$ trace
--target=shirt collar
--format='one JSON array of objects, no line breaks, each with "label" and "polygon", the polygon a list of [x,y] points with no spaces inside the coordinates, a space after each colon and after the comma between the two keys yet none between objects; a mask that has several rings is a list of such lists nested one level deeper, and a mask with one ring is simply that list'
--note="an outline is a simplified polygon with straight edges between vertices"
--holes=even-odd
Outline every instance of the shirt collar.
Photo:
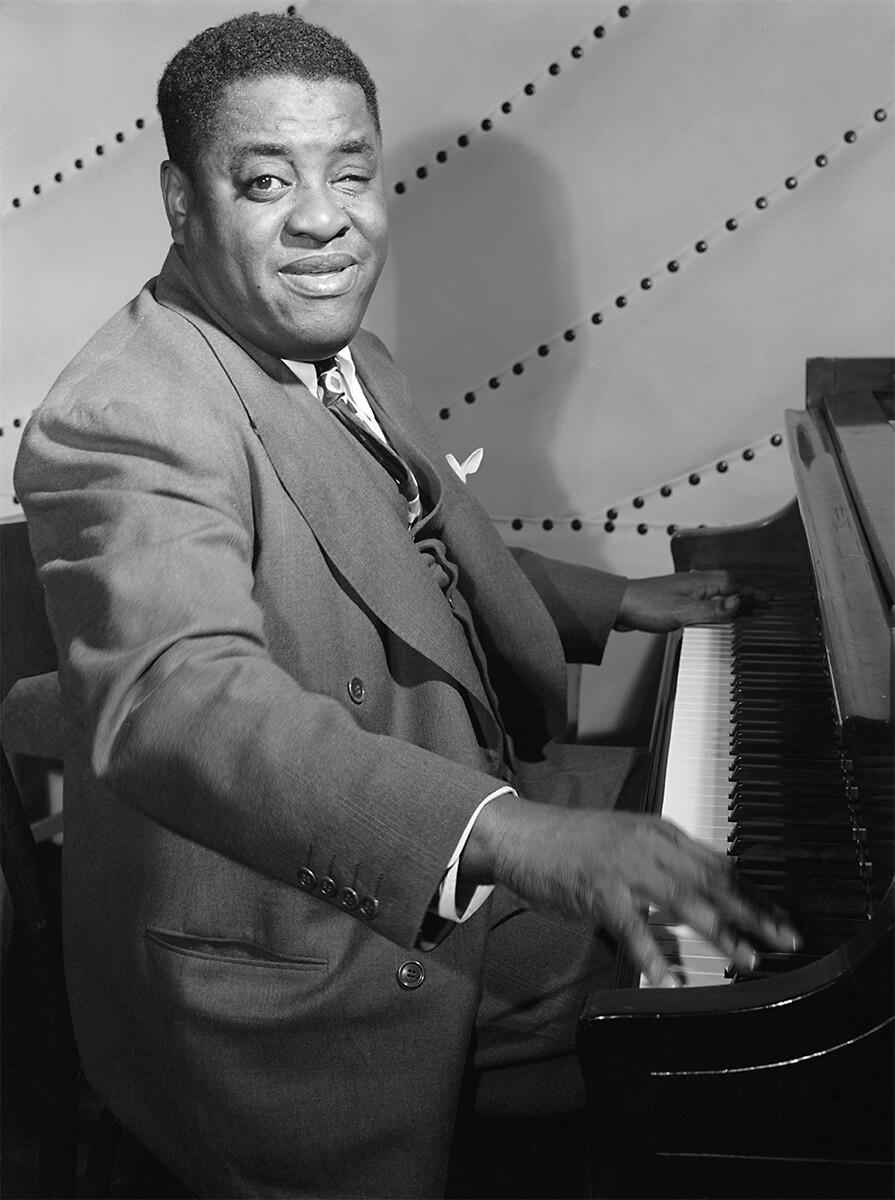
[{"label": "shirt collar", "polygon": [[[286,364],[313,395],[317,396],[317,376],[316,363],[290,360],[283,360]],[[336,362],[347,388],[349,395],[354,393],[356,385],[356,370],[350,349],[346,346],[335,355]]]}]

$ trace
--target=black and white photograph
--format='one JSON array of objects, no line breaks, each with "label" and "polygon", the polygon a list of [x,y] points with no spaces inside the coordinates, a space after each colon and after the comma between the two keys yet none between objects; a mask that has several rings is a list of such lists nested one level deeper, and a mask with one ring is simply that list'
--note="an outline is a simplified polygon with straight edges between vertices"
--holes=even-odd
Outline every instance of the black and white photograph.
[{"label": "black and white photograph", "polygon": [[5,0],[0,1],[0,852],[0,1198],[10,1200],[890,1200],[895,1192],[895,701],[895,2],[888,0]]}]

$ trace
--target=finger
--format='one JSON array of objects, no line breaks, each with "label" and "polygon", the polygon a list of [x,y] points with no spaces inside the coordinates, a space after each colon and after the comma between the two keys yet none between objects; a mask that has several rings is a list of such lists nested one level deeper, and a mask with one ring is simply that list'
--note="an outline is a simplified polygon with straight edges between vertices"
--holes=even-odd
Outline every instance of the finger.
[{"label": "finger", "polygon": [[738,594],[711,594],[713,595],[689,596],[677,611],[677,619],[681,625],[700,624],[713,624],[730,620],[740,610],[741,602]]},{"label": "finger", "polygon": [[741,598],[763,603],[767,602],[772,598],[773,594],[768,588],[759,584],[745,582],[740,580],[737,584],[737,590]]},{"label": "finger", "polygon": [[[733,871],[729,870],[707,881],[703,896],[715,910],[719,923],[732,931],[734,937],[741,941],[751,950],[753,937],[770,948],[793,953],[802,943],[802,938],[784,911],[756,891],[737,879]],[[751,935],[743,939],[742,934]]]},{"label": "finger", "polygon": [[723,572],[718,584],[718,594],[724,596],[736,596],[740,602],[767,603],[772,597],[772,592],[766,587],[753,581],[747,581],[737,577],[729,572]]},{"label": "finger", "polygon": [[802,945],[803,939],[789,918],[780,910],[764,901],[758,902],[748,900],[734,892],[729,897],[724,904],[725,915],[736,927],[753,936],[771,948],[789,953],[798,949]]},{"label": "finger", "polygon": [[678,851],[694,861],[705,865],[711,870],[720,872],[724,877],[732,877],[733,869],[732,860],[726,855],[716,850],[706,843],[690,836],[674,822],[666,818],[656,817],[656,828],[665,837],[670,840]]},{"label": "finger", "polygon": [[705,843],[691,837],[672,822],[663,818],[657,818],[655,830],[663,840],[649,852],[652,871],[641,879],[641,886],[652,890],[646,898],[673,912],[681,912],[681,906],[700,899],[709,899],[732,892],[734,885],[734,865],[731,859]]},{"label": "finger", "polygon": [[688,573],[692,583],[699,591],[704,599],[732,594],[738,591],[738,582],[736,578],[731,572],[722,569],[710,570],[698,570],[694,569]]},{"label": "finger", "polygon": [[705,618],[707,622],[715,623],[730,619],[740,609],[741,599],[738,593],[712,596],[705,604]]},{"label": "finger", "polygon": [[766,587],[756,582],[743,580],[727,570],[713,570],[711,571],[693,571],[690,575],[698,575],[706,600],[715,597],[736,596],[741,600],[765,602],[771,598],[772,594]]},{"label": "finger", "polygon": [[682,981],[674,971],[651,934],[647,922],[637,915],[618,924],[615,932],[625,947],[632,962],[647,979],[652,987],[680,987]]},{"label": "finger", "polygon": [[690,926],[695,932],[722,952],[740,971],[749,972],[754,970],[759,960],[759,953],[749,940],[741,935],[724,920],[713,905],[705,901],[695,899],[682,906],[681,915],[684,923]]},{"label": "finger", "polygon": [[663,904],[724,951],[732,953],[734,961],[748,967],[748,958],[755,953],[750,940],[744,939],[738,931],[755,935],[769,946],[788,952],[798,948],[802,939],[783,910],[754,889],[737,879],[734,865],[730,859],[687,835],[671,822],[663,821],[659,827],[673,845],[675,854],[680,856],[673,861],[670,857],[661,864],[671,882]]}]

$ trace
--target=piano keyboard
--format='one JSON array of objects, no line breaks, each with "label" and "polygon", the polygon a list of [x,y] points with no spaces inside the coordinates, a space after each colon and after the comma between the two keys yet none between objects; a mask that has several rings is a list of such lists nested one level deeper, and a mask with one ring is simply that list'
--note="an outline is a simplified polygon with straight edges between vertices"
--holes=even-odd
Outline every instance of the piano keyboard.
[{"label": "piano keyboard", "polygon": [[[727,813],[731,767],[730,744],[733,629],[731,625],[691,626],[683,631],[667,754],[662,813],[691,836],[726,854],[731,825]],[[651,907],[648,923],[666,958],[676,964],[686,986],[704,986],[729,982],[727,958],[687,926],[671,923],[661,911]],[[650,986],[645,976],[641,976],[640,987]]]},{"label": "piano keyboard", "polygon": [[[798,955],[767,954],[760,960],[758,973],[786,970],[829,952],[858,931],[873,909],[873,865],[866,847],[868,824],[879,821],[871,787],[861,783],[843,752],[812,591],[798,571],[782,571],[774,578],[776,598],[728,625],[690,627],[683,631],[667,747],[662,814],[692,836],[735,858],[739,878],[792,910],[806,932],[806,945]],[[736,976],[725,956],[690,929],[652,908],[648,920],[665,955],[677,966],[685,987],[724,984]]]}]

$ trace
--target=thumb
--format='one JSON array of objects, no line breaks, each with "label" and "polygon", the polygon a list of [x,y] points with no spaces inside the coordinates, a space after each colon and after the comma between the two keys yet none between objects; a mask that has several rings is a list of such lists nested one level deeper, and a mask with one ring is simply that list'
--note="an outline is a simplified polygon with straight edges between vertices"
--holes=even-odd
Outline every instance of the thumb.
[{"label": "thumb", "polygon": [[733,613],[738,609],[740,602],[740,597],[736,594],[721,596],[715,596],[708,602],[708,606],[711,612],[714,616],[725,616]]}]

